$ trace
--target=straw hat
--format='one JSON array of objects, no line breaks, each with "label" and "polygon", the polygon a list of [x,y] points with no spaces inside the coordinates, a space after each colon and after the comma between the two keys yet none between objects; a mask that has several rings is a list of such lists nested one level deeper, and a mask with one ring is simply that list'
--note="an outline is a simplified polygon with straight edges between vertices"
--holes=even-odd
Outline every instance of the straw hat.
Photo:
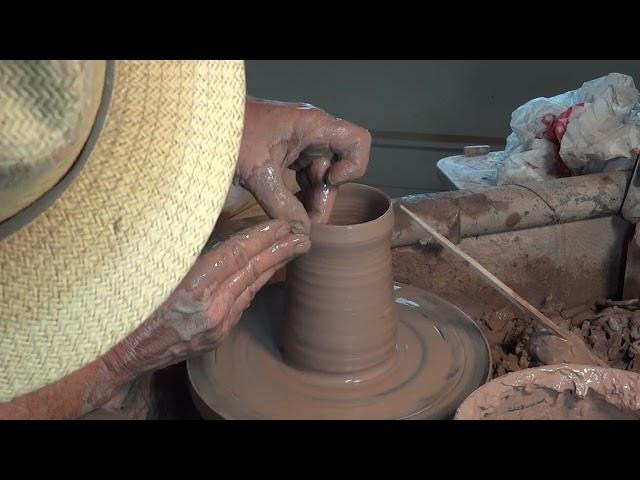
[{"label": "straw hat", "polygon": [[245,95],[244,64],[237,61],[0,61],[0,403],[47,385],[93,361],[139,326],[161,303],[188,272],[211,233],[232,181],[242,133]]}]

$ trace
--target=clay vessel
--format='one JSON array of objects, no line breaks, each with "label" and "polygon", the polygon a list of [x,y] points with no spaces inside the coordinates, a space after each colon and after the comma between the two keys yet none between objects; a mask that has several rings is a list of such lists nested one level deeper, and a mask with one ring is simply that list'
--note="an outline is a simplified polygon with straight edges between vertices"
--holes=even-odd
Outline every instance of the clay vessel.
[{"label": "clay vessel", "polygon": [[476,390],[460,405],[454,420],[593,420],[640,419],[640,375],[633,372],[610,368],[569,364],[560,364],[517,371],[495,379]]},{"label": "clay vessel", "polygon": [[298,368],[330,373],[348,373],[362,371],[378,366],[392,359],[396,346],[397,319],[394,304],[391,250],[391,238],[394,222],[390,199],[378,189],[358,184],[348,184],[341,187],[328,224],[313,224],[311,231],[311,248],[308,253],[291,263],[287,270],[285,309],[282,338],[282,353],[287,362]]}]

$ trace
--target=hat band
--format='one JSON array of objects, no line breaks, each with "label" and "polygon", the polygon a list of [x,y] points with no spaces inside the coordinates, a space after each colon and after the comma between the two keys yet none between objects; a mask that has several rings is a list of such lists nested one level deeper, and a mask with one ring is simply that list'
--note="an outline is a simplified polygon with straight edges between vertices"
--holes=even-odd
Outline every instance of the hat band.
[{"label": "hat band", "polygon": [[66,191],[85,165],[100,136],[108,111],[112,93],[115,65],[115,60],[106,60],[105,76],[101,98],[95,119],[88,137],[81,151],[72,166],[56,185],[35,201],[11,217],[0,223],[0,240],[4,239],[30,223],[48,208]]}]

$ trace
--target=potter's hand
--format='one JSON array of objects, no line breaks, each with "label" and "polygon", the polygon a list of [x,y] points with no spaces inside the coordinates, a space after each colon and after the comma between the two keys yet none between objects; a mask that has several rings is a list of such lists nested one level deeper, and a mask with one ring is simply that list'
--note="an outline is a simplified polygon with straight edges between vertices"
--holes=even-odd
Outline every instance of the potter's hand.
[{"label": "potter's hand", "polygon": [[[321,110],[307,104],[286,103],[247,99],[244,129],[237,169],[237,181],[252,193],[269,216],[286,220],[292,224],[292,232],[309,233],[311,219],[318,222],[327,222],[337,191],[337,186],[345,182],[357,179],[364,174],[368,163],[371,143],[371,137],[367,130],[332,116]],[[285,186],[282,173],[286,167],[296,170],[304,207]]]},{"label": "potter's hand", "polygon": [[310,245],[307,236],[290,234],[290,224],[280,220],[273,220],[241,232],[201,256],[189,273],[171,295],[146,322],[105,355],[103,359],[108,368],[121,376],[123,372],[131,378],[181,361],[190,356],[216,348],[239,319],[242,313],[249,305],[255,294],[269,279],[275,271],[294,257],[306,252]]}]

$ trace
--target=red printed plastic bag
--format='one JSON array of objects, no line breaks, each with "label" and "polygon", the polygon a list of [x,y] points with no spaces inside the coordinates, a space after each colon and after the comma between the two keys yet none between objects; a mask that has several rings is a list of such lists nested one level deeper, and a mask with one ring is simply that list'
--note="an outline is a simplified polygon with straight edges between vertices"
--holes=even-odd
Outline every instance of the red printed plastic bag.
[{"label": "red printed plastic bag", "polygon": [[[512,134],[508,137],[502,164],[498,169],[498,183],[502,184],[528,180],[543,180],[564,176],[632,168],[636,154],[640,147],[640,110],[638,103],[640,95],[636,89],[632,78],[626,75],[614,73],[585,83],[580,89],[550,98],[536,98],[521,106],[512,113],[511,126]],[[534,139],[549,143],[533,142]],[[555,146],[556,156],[551,154]]]}]

